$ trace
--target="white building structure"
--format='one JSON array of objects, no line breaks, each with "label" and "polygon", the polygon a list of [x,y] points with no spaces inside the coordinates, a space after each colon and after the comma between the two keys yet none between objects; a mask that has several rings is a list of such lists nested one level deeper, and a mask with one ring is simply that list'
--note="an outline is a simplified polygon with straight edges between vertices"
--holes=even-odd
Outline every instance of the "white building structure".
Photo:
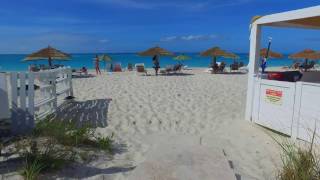
[{"label": "white building structure", "polygon": [[320,72],[304,72],[303,77],[299,82],[289,82],[270,80],[261,78],[259,70],[260,53],[260,44],[262,29],[264,26],[268,26],[290,28],[320,29],[320,6],[307,8],[275,14],[260,17],[251,24],[250,47],[250,57],[249,67],[246,112],[246,120],[250,121],[291,136],[293,138],[300,138],[309,142],[315,129],[318,135],[320,135]]}]

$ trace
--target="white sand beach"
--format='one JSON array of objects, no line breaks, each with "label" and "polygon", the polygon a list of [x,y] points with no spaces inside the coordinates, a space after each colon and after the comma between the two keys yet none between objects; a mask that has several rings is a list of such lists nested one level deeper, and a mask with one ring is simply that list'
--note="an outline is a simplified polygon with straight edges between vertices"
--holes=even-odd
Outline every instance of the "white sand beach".
[{"label": "white sand beach", "polygon": [[[79,178],[91,179],[211,179],[216,176],[222,177],[223,173],[227,179],[228,173],[233,172],[234,178],[249,179],[275,179],[277,168],[280,164],[280,149],[269,134],[271,133],[265,129],[244,120],[244,116],[246,96],[247,74],[213,74],[205,73],[203,68],[185,71],[183,75],[159,76],[145,76],[131,72],[114,73],[110,75],[106,73],[100,76],[91,78],[79,78],[73,80],[74,94],[78,103],[92,102],[92,106],[87,108],[88,112],[95,114],[93,118],[102,126],[97,132],[106,135],[115,134],[116,143],[122,144],[122,150],[115,154],[111,160],[100,160],[93,162],[85,167],[74,167],[68,168],[61,172],[61,176],[75,175]],[[193,176],[187,176],[193,172],[198,173]],[[96,105],[101,102],[107,106]],[[184,167],[189,171],[183,171]]]}]

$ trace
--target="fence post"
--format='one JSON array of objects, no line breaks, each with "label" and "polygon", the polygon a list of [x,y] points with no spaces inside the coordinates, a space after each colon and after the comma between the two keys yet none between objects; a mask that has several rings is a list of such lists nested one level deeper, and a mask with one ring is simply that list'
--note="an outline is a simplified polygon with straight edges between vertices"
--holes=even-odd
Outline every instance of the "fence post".
[{"label": "fence post", "polygon": [[8,94],[7,82],[6,78],[6,74],[4,73],[0,73],[0,105],[0,119],[9,119],[10,117],[9,105]]}]

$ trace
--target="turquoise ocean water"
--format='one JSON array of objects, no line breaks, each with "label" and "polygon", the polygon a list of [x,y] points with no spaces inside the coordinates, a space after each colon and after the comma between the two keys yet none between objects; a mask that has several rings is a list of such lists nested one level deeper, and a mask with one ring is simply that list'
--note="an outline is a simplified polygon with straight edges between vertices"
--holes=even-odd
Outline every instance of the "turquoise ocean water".
[{"label": "turquoise ocean water", "polygon": [[[29,64],[47,64],[47,61],[27,62],[22,62],[23,58],[27,55],[21,54],[0,54],[0,71],[26,71]],[[151,57],[142,57],[132,53],[115,53],[109,54],[112,58],[114,63],[121,63],[122,67],[126,68],[129,62],[133,64],[138,63],[144,63],[148,68],[152,67],[152,62]],[[90,69],[94,68],[93,60],[96,54],[72,54],[72,58],[70,61],[58,62],[60,61],[55,62],[61,64],[68,66],[70,66],[73,68],[80,68],[84,66]],[[211,59],[208,57],[202,57],[197,53],[184,53],[192,58],[183,62],[183,64],[192,67],[208,67],[210,63]],[[292,64],[292,60],[288,59],[285,55],[283,59],[272,59],[268,60],[268,66],[287,66]],[[161,57],[160,62],[160,66],[163,67],[177,63],[178,62],[169,57]],[[248,64],[248,54],[239,53],[240,59],[237,60],[245,63],[243,64]],[[218,61],[224,61],[229,65],[234,61],[231,59],[218,58]],[[102,69],[105,64],[101,63]],[[180,52],[175,54],[181,54]]]}]

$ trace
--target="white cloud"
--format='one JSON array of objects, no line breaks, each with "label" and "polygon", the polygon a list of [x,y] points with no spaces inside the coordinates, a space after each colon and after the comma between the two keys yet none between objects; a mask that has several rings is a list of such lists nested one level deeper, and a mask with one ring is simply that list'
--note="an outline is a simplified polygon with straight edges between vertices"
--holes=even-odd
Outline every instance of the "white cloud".
[{"label": "white cloud", "polygon": [[200,1],[182,0],[164,0],[160,1],[156,0],[81,0],[84,2],[88,2],[92,3],[93,2],[97,3],[104,4],[114,5],[127,8],[145,9],[164,8],[174,8],[184,10],[200,10],[206,8],[216,8],[228,6],[232,6],[247,3],[253,0],[204,0]]},{"label": "white cloud", "polygon": [[207,40],[216,39],[220,37],[217,35],[211,34],[213,35],[193,35],[177,36],[173,36],[165,37],[160,39],[161,42],[165,42],[180,41],[205,41]]},{"label": "white cloud", "polygon": [[108,43],[110,41],[107,39],[102,39],[98,41],[101,43]]}]

